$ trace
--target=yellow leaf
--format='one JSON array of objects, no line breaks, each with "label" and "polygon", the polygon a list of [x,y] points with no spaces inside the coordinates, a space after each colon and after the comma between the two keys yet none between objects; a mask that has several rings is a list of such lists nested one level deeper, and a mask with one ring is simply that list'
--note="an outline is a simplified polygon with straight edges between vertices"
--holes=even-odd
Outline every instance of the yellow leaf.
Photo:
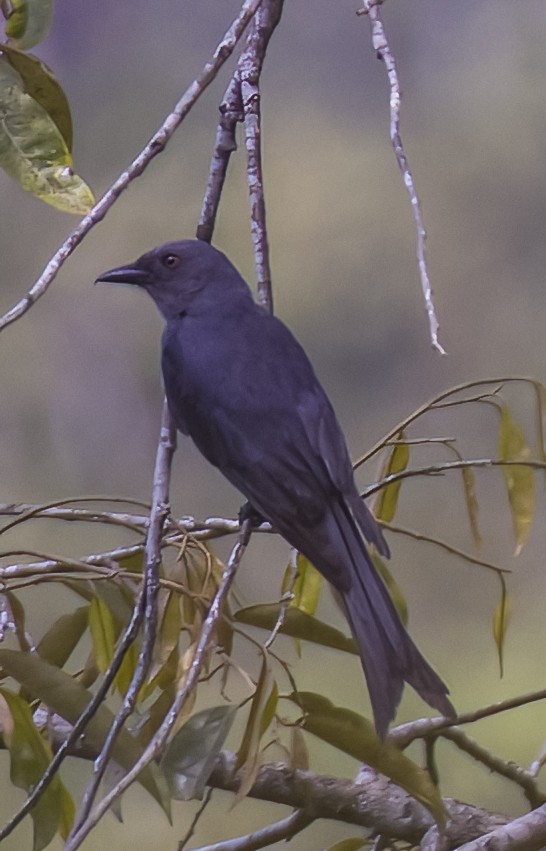
[{"label": "yellow leaf", "polygon": [[116,631],[113,617],[106,603],[100,597],[94,597],[89,607],[89,625],[97,667],[98,667],[100,672],[104,672],[110,663],[114,651],[116,636]]},{"label": "yellow leaf", "polygon": [[[386,522],[392,522],[396,512],[400,489],[403,481],[401,479],[386,485],[380,490],[377,498],[374,504],[374,513],[377,519]],[[403,442],[404,438],[404,432],[402,431],[397,434],[397,440],[402,441],[393,447],[381,473],[380,481],[394,474],[401,472],[406,469],[409,462],[410,453],[409,446]]]},{"label": "yellow leaf", "polygon": [[503,656],[504,642],[510,616],[511,602],[506,590],[506,585],[501,575],[501,597],[495,608],[493,619],[493,634],[498,652],[500,672],[500,676],[503,677]]},{"label": "yellow leaf", "polygon": [[[516,556],[521,551],[528,538],[534,514],[535,504],[535,496],[534,475],[532,469],[526,466],[508,465],[502,467],[512,515],[514,532],[516,543]],[[501,416],[498,446],[499,458],[504,461],[528,460],[532,455],[522,430],[514,421],[508,408],[505,404],[501,409]]]}]

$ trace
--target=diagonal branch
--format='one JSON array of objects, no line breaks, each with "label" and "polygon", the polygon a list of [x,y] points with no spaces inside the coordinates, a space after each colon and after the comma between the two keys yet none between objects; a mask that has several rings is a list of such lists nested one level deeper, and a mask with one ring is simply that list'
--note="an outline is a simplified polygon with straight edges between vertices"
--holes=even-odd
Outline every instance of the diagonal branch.
[{"label": "diagonal branch", "polygon": [[238,540],[232,550],[224,571],[223,577],[213,598],[208,612],[203,624],[188,671],[158,731],[135,764],[95,807],[66,844],[65,851],[75,851],[93,828],[112,805],[134,781],[143,769],[162,752],[170,736],[179,715],[198,683],[211,639],[225,604],[238,567],[248,543],[252,531],[250,520],[246,520],[242,525]]}]

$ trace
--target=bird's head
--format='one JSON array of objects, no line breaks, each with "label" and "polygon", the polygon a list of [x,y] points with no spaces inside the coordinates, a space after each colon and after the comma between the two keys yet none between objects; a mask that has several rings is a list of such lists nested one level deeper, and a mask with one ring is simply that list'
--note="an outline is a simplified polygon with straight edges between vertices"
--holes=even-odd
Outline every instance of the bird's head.
[{"label": "bird's head", "polygon": [[97,278],[96,282],[132,284],[145,289],[153,299],[164,318],[168,320],[187,313],[203,293],[209,293],[215,302],[224,296],[233,297],[237,291],[249,295],[248,287],[226,256],[206,242],[195,240],[183,240],[166,243],[149,251],[132,263],[106,271]]}]

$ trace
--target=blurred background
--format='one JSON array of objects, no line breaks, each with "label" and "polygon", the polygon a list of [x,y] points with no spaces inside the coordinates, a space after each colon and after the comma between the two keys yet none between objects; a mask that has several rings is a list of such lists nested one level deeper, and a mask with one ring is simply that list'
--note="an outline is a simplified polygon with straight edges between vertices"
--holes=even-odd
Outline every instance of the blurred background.
[{"label": "blurred background", "polygon": [[[544,97],[546,9],[542,0],[520,0],[519,4],[440,0],[400,0],[382,8],[403,89],[402,133],[427,222],[430,270],[447,358],[430,347],[415,255],[415,234],[409,202],[390,146],[387,75],[371,49],[368,20],[354,16],[357,3],[288,2],[268,53],[263,81],[264,157],[275,308],[305,346],[336,408],[355,459],[427,399],[459,382],[519,374],[546,380],[545,298],[546,102]],[[3,502],[39,502],[90,494],[116,494],[148,500],[162,400],[158,361],[161,320],[143,293],[91,284],[101,271],[128,261],[160,242],[194,234],[214,141],[218,105],[234,65],[233,59],[195,108],[168,147],[123,196],[65,266],[44,298],[0,336],[0,461]],[[79,0],[57,0],[52,34],[35,52],[51,66],[69,96],[75,125],[74,165],[99,197],[144,145],[210,55],[240,5],[239,1],[122,0],[92,6]],[[511,569],[512,618],[506,642],[504,678],[500,679],[491,623],[499,587],[492,573],[462,563],[431,546],[391,533],[392,570],[408,599],[411,633],[448,683],[460,712],[543,687],[545,678],[544,493],[538,481],[536,519],[528,545],[517,559],[501,472],[478,471],[477,489],[484,542],[481,555]],[[40,203],[0,173],[2,202],[0,311],[4,312],[25,293],[76,221]],[[396,522],[472,550],[459,473],[404,483]],[[167,848],[187,830],[195,805],[177,806],[175,834],[152,803],[135,790],[125,799],[125,824],[106,818],[83,847],[144,850],[160,840]],[[177,514],[235,516],[241,499],[186,441],[179,442],[171,498]],[[516,790],[446,744],[439,749],[442,793],[510,814],[525,812],[525,800]],[[467,732],[504,759],[529,766],[546,738],[543,702],[473,725]],[[243,150],[233,160],[214,240],[254,284]],[[329,693],[336,703],[370,711],[356,659],[305,646],[305,670],[297,676],[300,687]],[[455,436],[467,457],[495,457],[498,419],[491,407],[476,405],[463,411],[450,408],[416,425],[413,436]],[[118,531],[54,525],[43,521],[6,535],[1,550],[18,546],[74,554],[103,550],[130,539]],[[194,845],[253,829],[284,814],[279,808],[247,801],[230,814],[231,798],[217,793],[193,840]],[[254,541],[237,581],[247,602],[275,598],[288,551],[281,541]],[[74,601],[57,588],[38,587],[25,596],[33,638]],[[505,391],[514,413],[533,442],[536,413],[532,392],[523,385]],[[353,775],[355,762],[311,741],[314,770]],[[357,831],[326,823],[292,842],[294,848],[320,847]],[[406,694],[399,715],[400,722],[427,711],[413,694]],[[440,447],[415,450],[414,465],[448,459]],[[30,846],[30,827],[24,826],[4,843],[7,850]],[[0,811],[4,820],[22,798],[5,784]],[[72,763],[66,771],[74,790],[82,788],[88,768]],[[376,462],[358,473],[362,485],[375,479]],[[322,614],[343,623],[327,599]]]}]

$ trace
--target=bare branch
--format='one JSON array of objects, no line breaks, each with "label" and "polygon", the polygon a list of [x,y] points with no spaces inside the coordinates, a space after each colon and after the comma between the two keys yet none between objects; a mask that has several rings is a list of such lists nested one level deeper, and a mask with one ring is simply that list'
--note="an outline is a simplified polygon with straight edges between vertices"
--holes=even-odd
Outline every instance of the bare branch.
[{"label": "bare branch", "polygon": [[[360,783],[337,777],[320,776],[310,771],[295,770],[283,764],[269,764],[261,767],[255,782],[249,793],[250,797],[286,805],[304,810],[308,817],[331,819],[372,829],[378,833],[417,844],[432,825],[432,818],[429,812],[413,798],[386,778],[371,769],[366,769],[362,774]],[[447,830],[448,847],[453,847],[509,821],[506,817],[450,799],[443,799],[450,818]],[[239,787],[235,755],[223,752],[208,782],[213,787],[236,793]]]},{"label": "bare branch", "polygon": [[151,662],[157,627],[157,597],[159,589],[159,567],[161,559],[161,541],[164,522],[168,512],[170,474],[173,455],[176,447],[176,433],[166,400],[163,405],[162,421],[153,479],[152,505],[146,540],[145,551],[146,559],[144,581],[140,594],[143,599],[142,605],[138,600],[135,608],[141,608],[144,620],[144,633],[136,669],[121,706],[116,715],[99,755],[94,763],[93,776],[85,792],[80,809],[71,832],[72,837],[87,818],[108,763],[117,738],[125,722],[134,710],[140,689],[146,678]]},{"label": "bare branch", "polygon": [[418,468],[407,469],[388,475],[379,482],[369,486],[361,494],[363,498],[367,498],[393,482],[417,476],[430,475],[440,475],[451,470],[456,470],[468,468],[488,468],[518,466],[539,470],[546,470],[546,462],[534,459],[513,460],[509,459],[469,459],[458,461],[450,461]]},{"label": "bare branch", "polygon": [[196,851],[258,851],[263,848],[278,842],[290,840],[298,833],[305,829],[314,819],[305,814],[304,810],[296,810],[288,816],[282,819],[256,831],[251,834],[217,842],[193,850]]},{"label": "bare branch", "polygon": [[232,53],[263,0],[244,0],[239,13],[216,48],[212,57],[204,66],[201,72],[194,80],[148,143],[130,165],[118,178],[55,253],[40,276],[28,292],[19,302],[0,318],[0,331],[24,315],[41,296],[45,293],[61,267],[91,229],[102,220],[120,195],[134,179],[141,175],[155,156],[162,152],[171,138],[191,109],[217,75],[221,68]]},{"label": "bare branch", "polygon": [[420,200],[415,187],[414,180],[404,148],[400,130],[400,114],[401,98],[400,85],[395,60],[385,31],[378,0],[364,0],[364,7],[357,14],[366,14],[370,19],[372,38],[372,45],[378,56],[384,63],[386,68],[390,87],[390,137],[397,162],[403,177],[404,183],[409,195],[417,233],[417,256],[423,295],[427,314],[432,345],[442,355],[447,354],[438,339],[439,325],[434,304],[432,287],[429,276],[426,255],[426,235]]},{"label": "bare branch", "polygon": [[539,701],[546,700],[546,688],[538,691],[518,696],[466,713],[462,713],[453,719],[441,717],[423,718],[397,726],[388,733],[388,740],[393,742],[398,748],[404,749],[416,739],[425,737],[429,735],[441,732],[445,729],[473,722]]},{"label": "bare branch", "polygon": [[536,781],[530,773],[512,761],[504,760],[489,751],[457,727],[442,730],[441,736],[453,742],[458,748],[471,756],[477,761],[486,766],[490,771],[498,774],[514,782],[522,788],[528,801],[533,808],[546,802],[546,797],[539,791]]}]

